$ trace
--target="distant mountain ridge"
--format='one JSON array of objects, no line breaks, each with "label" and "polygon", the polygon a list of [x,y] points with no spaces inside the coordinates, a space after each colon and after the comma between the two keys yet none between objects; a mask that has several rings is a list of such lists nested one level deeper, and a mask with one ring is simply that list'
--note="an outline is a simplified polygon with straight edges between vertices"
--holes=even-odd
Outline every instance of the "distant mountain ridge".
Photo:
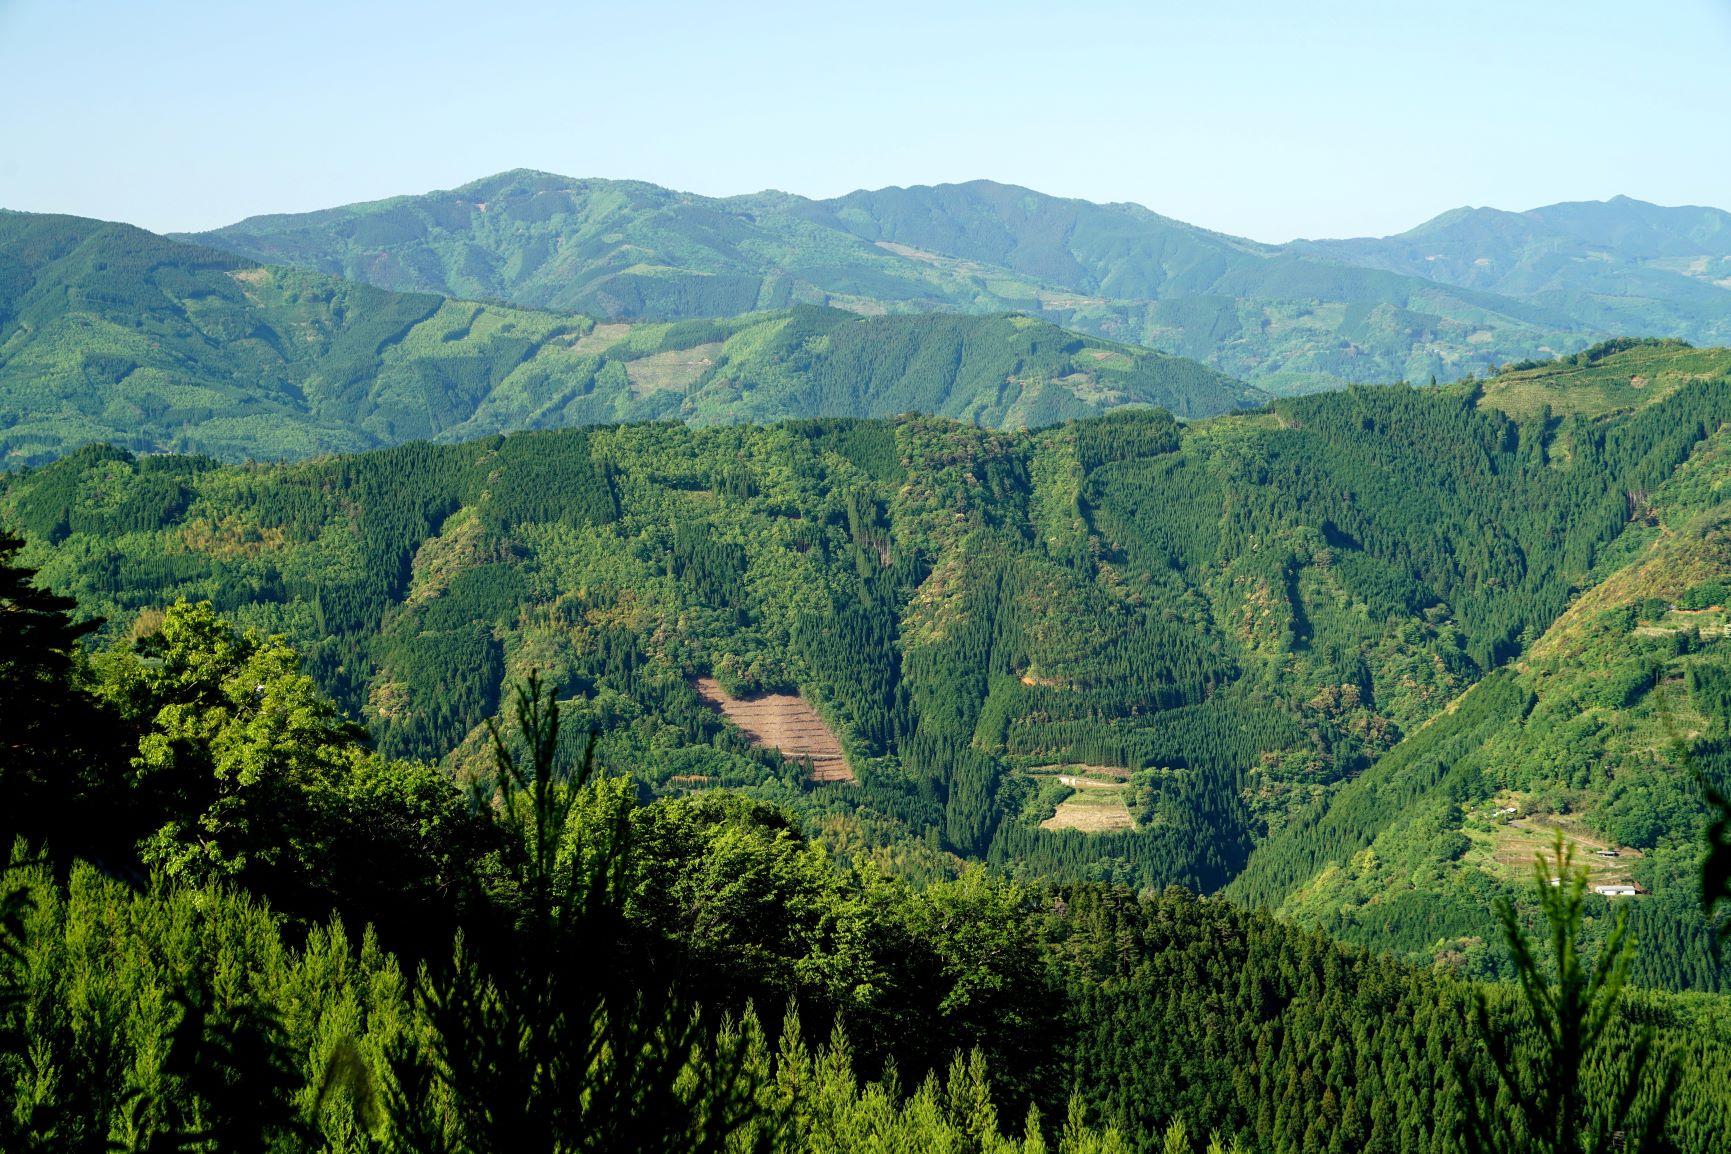
[{"label": "distant mountain ridge", "polygon": [[1609,201],[1561,203],[1519,213],[1487,208],[1464,208],[1445,213],[1407,232],[1392,237],[1294,243],[1291,248],[1309,254],[1530,301],[1557,309],[1605,331],[1680,337],[1699,343],[1727,343],[1731,332],[1731,213],[1700,207],[1665,208],[1619,196]]},{"label": "distant mountain ridge", "polygon": [[[519,169],[449,190],[299,214],[257,217],[198,236],[199,241],[265,261],[299,265],[385,287],[588,312],[617,319],[713,316],[804,302],[862,311],[1026,311],[1066,327],[1190,356],[1273,391],[1299,391],[1354,382],[1457,377],[1512,361],[1568,353],[1611,335],[1669,336],[1705,343],[1731,339],[1731,288],[1717,283],[1724,213],[1619,203],[1555,206],[1529,214],[1451,213],[1398,238],[1268,245],[1188,225],[1134,204],[1095,204],[988,181],[860,191],[823,201],[776,191],[714,199],[638,182],[569,178]],[[1439,238],[1464,255],[1438,267]],[[1633,255],[1600,256],[1620,244]],[[1499,244],[1490,258],[1473,246]]]},{"label": "distant mountain ridge", "polygon": [[797,307],[708,321],[599,325],[589,317],[391,291],[300,270],[279,268],[120,225],[69,217],[0,213],[0,459],[10,466],[46,460],[91,441],[110,441],[136,451],[194,451],[227,459],[300,457],[428,439],[451,440],[519,429],[671,418],[703,424],[824,416],[885,416],[920,410],[996,427],[1048,424],[1129,404],[1157,405],[1190,418],[1263,402],[1267,396],[1189,360],[1070,333],[1038,320],[1003,315],[866,317],[830,309]]}]

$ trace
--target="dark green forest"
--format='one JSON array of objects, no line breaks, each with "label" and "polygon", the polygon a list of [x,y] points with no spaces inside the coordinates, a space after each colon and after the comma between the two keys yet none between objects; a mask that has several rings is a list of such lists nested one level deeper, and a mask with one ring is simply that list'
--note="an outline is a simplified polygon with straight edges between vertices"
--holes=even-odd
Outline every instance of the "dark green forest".
[{"label": "dark green forest", "polygon": [[[1479,1150],[1484,1129],[1505,1149],[1599,1149],[1544,1143],[1545,1126],[1520,1120],[1532,1079],[1554,1076],[1549,1099],[1588,1136],[1643,1126],[1678,1150],[1713,1150],[1727,1123],[1724,1011],[1716,1000],[1641,992],[1618,1000],[1614,968],[1560,1024],[1593,1026],[1574,1059],[1547,1057],[1543,1018],[1509,997],[1180,891],[1010,880],[979,869],[921,886],[837,856],[787,809],[726,791],[648,800],[640,784],[602,770],[556,695],[531,676],[490,731],[494,765],[465,792],[430,764],[385,758],[317,689],[282,642],[237,629],[208,606],[177,605],[126,645],[87,656],[66,600],[38,589],[5,541],[0,590],[10,628],[3,643],[6,830],[16,842],[0,898],[0,1123],[7,1150],[941,1150],[972,1151]],[[1579,886],[1554,899],[1568,940],[1578,931]],[[1579,963],[1558,957],[1563,990]]]},{"label": "dark green forest", "polygon": [[[1722,794],[1731,721],[1731,538],[1723,522],[1731,380],[1683,346],[1634,343],[1487,382],[1352,389],[1188,424],[1146,408],[1027,431],[916,416],[697,427],[665,422],[536,431],[266,465],[89,446],[3,479],[1,584],[5,838],[13,847],[2,900],[5,1149],[807,1150],[1506,1150],[1715,1149],[1726,1127],[1725,970],[1704,900],[1702,830]],[[855,778],[826,783],[714,701],[809,714]]]},{"label": "dark green forest", "polygon": [[[1668,988],[1719,989],[1724,972],[1684,883],[1697,853],[1700,796],[1677,756],[1632,793],[1616,769],[1640,760],[1617,743],[1567,755],[1612,760],[1598,775],[1519,749],[1533,767],[1515,778],[1459,765],[1474,752],[1473,725],[1581,712],[1572,696],[1538,712],[1511,673],[1584,588],[1617,589],[1659,539],[1710,513],[1721,477],[1719,431],[1731,397],[1724,379],[1706,376],[1605,415],[1569,388],[1536,415],[1515,420],[1491,402],[1510,395],[1501,384],[1353,389],[1187,426],[1145,410],[1030,432],[993,432],[928,417],[712,428],[648,425],[542,432],[288,464],[239,466],[93,447],[8,479],[0,505],[50,584],[102,619],[101,643],[124,643],[178,600],[207,601],[240,625],[289,639],[319,688],[367,726],[384,755],[440,761],[461,778],[487,762],[484,728],[508,683],[540,670],[597,736],[597,762],[659,796],[731,786],[799,811],[857,857],[917,879],[953,877],[963,860],[985,860],[1009,874],[1233,893],[1422,961],[1458,955],[1477,973],[1500,973],[1492,898],[1511,889],[1549,827],[1478,828],[1500,789],[1533,795],[1531,819],[1623,847],[1649,892],[1635,917],[1670,961],[1637,977]],[[710,676],[729,694],[799,693],[835,734],[859,784],[813,789],[802,764],[755,743],[697,696],[695,679]],[[1644,625],[1633,609],[1602,655],[1633,678],[1605,713],[1631,718],[1647,684],[1717,683],[1718,616]],[[1422,802],[1436,811],[1400,839],[1403,883],[1367,866],[1352,890],[1333,872]],[[1697,692],[1684,743],[1708,764],[1725,725],[1723,706]],[[1696,548],[1697,585],[1719,577],[1715,550]],[[1654,645],[1681,657],[1656,678]]]}]

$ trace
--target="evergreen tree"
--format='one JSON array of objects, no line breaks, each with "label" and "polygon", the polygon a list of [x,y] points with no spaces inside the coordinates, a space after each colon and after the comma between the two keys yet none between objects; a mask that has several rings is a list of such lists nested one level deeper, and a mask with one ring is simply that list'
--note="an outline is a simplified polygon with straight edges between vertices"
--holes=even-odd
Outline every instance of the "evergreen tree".
[{"label": "evergreen tree", "polygon": [[[1477,1149],[1503,1154],[1600,1154],[1613,1149],[1658,1150],[1676,1079],[1675,1069],[1653,1057],[1654,1036],[1650,1026],[1639,1031],[1631,1051],[1618,1062],[1607,1031],[1616,1014],[1635,949],[1623,914],[1595,962],[1584,960],[1579,949],[1588,874],[1573,867],[1573,852],[1558,833],[1553,859],[1535,859],[1535,887],[1550,957],[1548,967],[1539,960],[1509,901],[1498,910],[1517,975],[1523,1013],[1512,1031],[1481,990],[1476,1001],[1476,1025],[1503,1093],[1501,1107],[1483,1090],[1466,1120]],[[1590,1079],[1589,1071],[1607,1065],[1617,1072],[1609,1081]],[[1658,1093],[1645,1083],[1656,1080]]]},{"label": "evergreen tree", "polygon": [[[487,810],[502,827],[510,901],[493,934],[460,941],[448,969],[423,983],[419,1002],[431,1033],[427,1049],[400,1049],[394,1060],[397,1091],[388,1100],[394,1128],[406,1148],[430,1153],[449,1148],[555,1154],[581,1151],[720,1152],[758,1110],[737,1043],[715,1051],[701,1017],[660,975],[644,972],[626,950],[625,883],[631,835],[630,808],[622,791],[595,774],[593,738],[574,769],[559,754],[560,710],[553,691],[534,674],[514,693],[515,735],[491,725],[496,774]],[[581,806],[599,810],[601,819],[572,820]]]},{"label": "evergreen tree", "polygon": [[1703,861],[1702,900],[1704,910],[1711,916],[1721,901],[1731,902],[1731,799],[1710,788],[1706,790],[1708,803],[1713,808],[1714,814],[1707,828],[1708,852]]},{"label": "evergreen tree", "polygon": [[75,601],[39,587],[35,571],[17,561],[24,541],[0,530],[0,798],[0,846],[9,847],[14,837],[47,838],[63,849],[100,844],[114,813],[102,803],[104,782],[114,767],[113,720],[88,694],[76,676],[79,641],[100,625],[99,621],[74,622]]}]

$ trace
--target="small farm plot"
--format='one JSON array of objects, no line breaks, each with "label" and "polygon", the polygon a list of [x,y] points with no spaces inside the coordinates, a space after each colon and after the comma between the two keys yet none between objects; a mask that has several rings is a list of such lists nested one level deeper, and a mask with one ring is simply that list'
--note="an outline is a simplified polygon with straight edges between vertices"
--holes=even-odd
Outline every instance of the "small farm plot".
[{"label": "small farm plot", "polygon": [[1038,779],[1055,780],[1073,791],[1057,808],[1052,816],[1041,822],[1042,828],[1057,830],[1069,829],[1090,833],[1122,832],[1134,829],[1135,823],[1127,804],[1130,788],[1128,771],[1112,767],[1067,764],[1040,767],[1029,772]]}]

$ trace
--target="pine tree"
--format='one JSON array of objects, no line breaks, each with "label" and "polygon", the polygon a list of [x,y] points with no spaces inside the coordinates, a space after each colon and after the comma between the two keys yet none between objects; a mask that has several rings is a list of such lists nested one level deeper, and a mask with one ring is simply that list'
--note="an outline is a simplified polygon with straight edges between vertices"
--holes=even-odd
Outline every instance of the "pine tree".
[{"label": "pine tree", "polygon": [[[1467,1120],[1476,1149],[1507,1154],[1602,1154],[1613,1149],[1657,1150],[1677,1075],[1672,1064],[1654,1061],[1652,1027],[1641,1028],[1616,1080],[1589,1088],[1587,1071],[1609,1059],[1607,1030],[1613,1022],[1635,950],[1624,910],[1596,960],[1589,965],[1579,950],[1588,874],[1573,866],[1573,851],[1558,833],[1553,859],[1535,857],[1535,889],[1551,958],[1549,968],[1539,960],[1511,904],[1505,900],[1498,909],[1507,945],[1516,972],[1525,1020],[1513,1032],[1495,1015],[1483,990],[1478,993],[1475,1010],[1479,1034],[1512,1110],[1498,1111],[1491,1088],[1481,1086]],[[1655,1076],[1661,1089],[1637,1105],[1646,1080]]]},{"label": "pine tree", "polygon": [[35,571],[18,562],[23,540],[0,530],[0,798],[0,846],[9,846],[16,836],[46,839],[63,853],[78,845],[103,845],[106,825],[114,818],[95,795],[114,762],[111,718],[74,679],[79,641],[99,627],[100,621],[74,622],[75,601],[39,587]]}]

